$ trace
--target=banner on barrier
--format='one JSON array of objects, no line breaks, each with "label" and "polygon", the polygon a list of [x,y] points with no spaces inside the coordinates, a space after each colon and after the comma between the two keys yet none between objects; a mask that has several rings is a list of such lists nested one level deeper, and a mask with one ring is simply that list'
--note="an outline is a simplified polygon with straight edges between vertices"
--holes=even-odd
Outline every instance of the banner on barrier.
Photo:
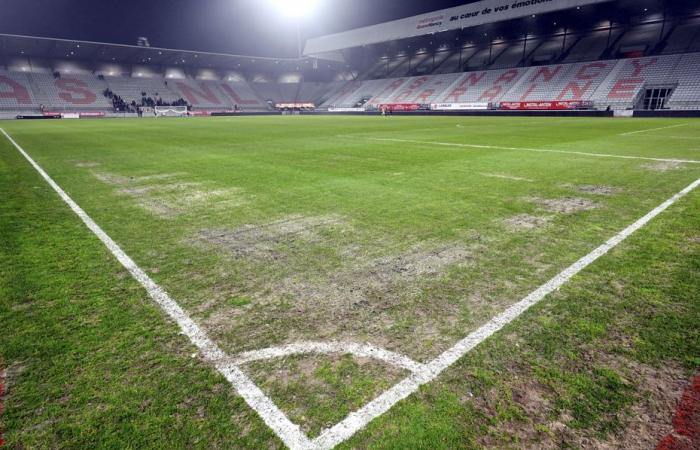
[{"label": "banner on barrier", "polygon": [[361,107],[355,108],[337,108],[331,107],[327,110],[330,112],[365,112],[365,108]]},{"label": "banner on barrier", "polygon": [[83,112],[79,113],[79,118],[88,118],[105,117],[106,114],[103,112]]},{"label": "banner on barrier", "polygon": [[424,109],[428,109],[428,107],[420,104],[382,104],[378,106],[378,110],[395,111],[416,111]]},{"label": "banner on barrier", "polygon": [[587,101],[538,101],[534,102],[500,102],[500,109],[505,110],[565,110],[588,109],[593,108],[593,102]]},{"label": "banner on barrier", "polygon": [[485,110],[489,109],[490,103],[449,103],[431,104],[431,110]]},{"label": "banner on barrier", "polygon": [[280,109],[314,109],[316,104],[312,103],[277,103],[276,105],[275,103],[275,108]]}]

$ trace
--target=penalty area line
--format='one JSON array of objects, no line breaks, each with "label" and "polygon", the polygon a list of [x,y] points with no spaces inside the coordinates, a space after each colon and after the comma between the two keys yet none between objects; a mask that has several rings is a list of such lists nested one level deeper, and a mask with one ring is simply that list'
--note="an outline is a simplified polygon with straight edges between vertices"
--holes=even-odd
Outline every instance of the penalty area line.
[{"label": "penalty area line", "polygon": [[234,387],[238,393],[246,402],[281,439],[290,449],[305,449],[310,447],[310,441],[297,425],[293,424],[284,414],[235,364],[231,363],[231,358],[218,347],[208,336],[170,296],[167,292],[148,276],[101,228],[31,157],[5,130],[0,127],[0,131],[7,139],[52,188],[69,207],[107,248],[110,252],[145,290],[154,302],[180,327],[181,331],[199,350],[204,360],[216,368]]},{"label": "penalty area line", "polygon": [[[382,138],[360,137],[362,139],[381,142],[390,142],[440,146],[465,148],[502,150],[534,152],[578,155],[583,156],[605,158],[615,158],[622,159],[680,163],[700,164],[699,160],[674,159],[621,155],[597,153],[573,151],[551,149],[512,147],[474,144],[452,143],[391,138]],[[345,138],[354,138],[358,136],[338,135],[338,137]]]}]

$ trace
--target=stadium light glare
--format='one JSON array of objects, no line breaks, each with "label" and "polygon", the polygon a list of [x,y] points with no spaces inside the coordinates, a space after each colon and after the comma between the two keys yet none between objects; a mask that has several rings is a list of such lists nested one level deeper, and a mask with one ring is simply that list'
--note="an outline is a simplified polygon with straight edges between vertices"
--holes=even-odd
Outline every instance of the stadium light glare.
[{"label": "stadium light glare", "polygon": [[319,0],[273,0],[274,5],[283,15],[295,18],[302,18],[311,15],[319,2]]}]

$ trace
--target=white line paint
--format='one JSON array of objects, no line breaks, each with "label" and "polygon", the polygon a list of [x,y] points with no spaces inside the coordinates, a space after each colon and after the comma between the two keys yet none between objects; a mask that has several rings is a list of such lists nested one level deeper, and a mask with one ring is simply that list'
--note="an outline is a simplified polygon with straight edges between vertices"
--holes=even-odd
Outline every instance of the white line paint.
[{"label": "white line paint", "polygon": [[283,441],[290,449],[305,449],[310,447],[310,441],[297,425],[293,424],[279,409],[230,359],[161,287],[150,278],[86,213],[82,208],[70,198],[67,194],[29,155],[4,129],[0,128],[1,132],[54,190],[69,207],[102,242],[114,256],[146,290],[149,295],[163,310],[167,315],[179,325],[182,331],[199,350],[204,359],[214,366],[235,388],[248,404]]},{"label": "white line paint", "polygon": [[680,124],[669,126],[654,128],[641,130],[630,132],[619,134],[622,136],[628,136],[637,134],[644,133],[661,130],[669,129],[687,126],[689,124],[685,123],[684,124]]},{"label": "white line paint", "polygon": [[480,173],[479,175],[486,177],[493,178],[504,179],[514,181],[530,182],[534,182],[534,180],[529,179],[525,178],[507,175],[502,174],[488,173]]},{"label": "white line paint", "polygon": [[349,342],[300,342],[280,347],[274,347],[240,354],[235,357],[234,363],[239,366],[248,363],[261,360],[286,357],[301,354],[351,354],[357,357],[369,358],[382,361],[390,365],[408,370],[414,373],[420,373],[426,370],[428,366],[417,362],[403,355],[367,344],[360,344]]},{"label": "white line paint", "polygon": [[[363,137],[362,139],[383,142],[392,142],[440,146],[468,148],[506,150],[536,152],[546,153],[569,154],[605,158],[614,158],[636,160],[685,163],[694,164],[700,164],[700,161],[696,160],[673,159],[633,156],[596,153],[572,151],[548,149],[526,148],[471,144],[438,142],[389,138],[377,138]],[[339,137],[351,137],[349,136],[339,135]],[[357,139],[357,136],[352,137]]]},{"label": "white line paint", "polygon": [[552,292],[558,289],[573,277],[626,239],[668,208],[700,185],[700,178],[690,185],[626,228],[602,245],[567,268],[517,303],[513,305],[427,364],[428,370],[408,377],[359,410],[351,414],[343,421],[331,428],[324,431],[313,443],[315,449],[330,449],[346,440],[363,428],[372,420],[386,412],[398,402],[412,394],[422,385],[430,382],[458,360],[478,345],[518,317]]},{"label": "white line paint", "polygon": [[[414,367],[411,375],[330,429],[324,430],[320,436],[311,440],[294,424],[277,407],[202,330],[161,287],[156,284],[49,176],[1,127],[0,131],[6,137],[84,223],[107,247],[117,259],[146,290],[151,298],[179,325],[183,332],[199,349],[204,358],[218,369],[235,388],[248,404],[282,440],[290,449],[311,449],[328,450],[348,439],[363,428],[370,422],[416,391],[420,386],[430,382],[467,353],[532,307],[599,258],[608,252],[700,185],[700,178],[649,213],[579,260],[517,303],[513,305],[427,364],[421,364],[400,355],[370,346],[356,345],[352,350],[378,359],[403,358],[402,363]],[[286,347],[243,353],[238,359],[284,356]],[[315,343],[320,350],[326,344],[328,349],[340,349],[340,343]],[[287,349],[304,350],[300,347],[288,346]]]}]

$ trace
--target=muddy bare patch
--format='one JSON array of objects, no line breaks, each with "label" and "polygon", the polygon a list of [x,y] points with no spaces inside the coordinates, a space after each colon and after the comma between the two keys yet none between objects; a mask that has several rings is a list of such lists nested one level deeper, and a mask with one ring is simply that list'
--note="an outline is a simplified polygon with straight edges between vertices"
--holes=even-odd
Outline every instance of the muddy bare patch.
[{"label": "muddy bare patch", "polygon": [[[653,449],[672,429],[672,418],[687,381],[683,371],[680,367],[670,366],[656,368],[626,359],[605,356],[603,365],[611,367],[622,374],[627,382],[636,385],[636,399],[625,413],[621,412],[622,427],[619,431],[602,436],[593,429],[579,429],[568,425],[574,420],[569,411],[555,412],[556,393],[546,386],[531,380],[531,376],[520,373],[505,390],[512,393],[512,405],[523,413],[522,419],[497,424],[497,432],[484,434],[480,439],[480,443],[484,448],[493,449],[508,447],[507,442],[519,442],[518,448],[533,449],[579,448],[605,450],[622,450]],[[471,401],[490,418],[510,402],[503,397],[503,387],[487,391],[481,396],[467,397],[464,401]],[[508,429],[505,441],[502,432]],[[590,358],[601,357],[598,353]]]},{"label": "muddy bare patch", "polygon": [[144,187],[125,188],[119,190],[119,193],[130,196],[139,197],[143,196],[157,189],[153,186],[146,186]]},{"label": "muddy bare patch", "polygon": [[287,358],[256,362],[246,365],[243,370],[280,406],[293,422],[298,423],[304,432],[314,436],[343,419],[351,412],[359,408],[407,375],[407,372],[371,359],[357,358],[350,355],[300,355]]},{"label": "muddy bare patch", "polygon": [[639,400],[634,403],[628,416],[623,430],[604,439],[596,438],[578,438],[578,444],[585,447],[608,450],[618,449],[623,450],[634,450],[644,448],[652,448],[673,430],[672,420],[679,400],[687,383],[687,378],[682,368],[673,364],[657,368],[629,360],[619,359],[610,359],[609,364],[624,373],[629,382],[636,384],[639,391]]},{"label": "muddy bare patch", "polygon": [[493,173],[480,173],[481,176],[492,178],[496,178],[514,181],[529,182],[534,182],[534,180],[529,179],[505,174]]},{"label": "muddy bare patch", "polygon": [[455,243],[435,248],[415,247],[405,253],[395,256],[380,257],[367,262],[357,261],[354,267],[340,269],[327,278],[316,280],[294,276],[281,281],[273,290],[302,303],[313,305],[323,305],[341,309],[345,308],[366,307],[372,303],[372,299],[384,301],[406,295],[417,288],[416,283],[423,278],[433,278],[445,273],[448,268],[457,264],[466,262],[473,252],[461,244]]},{"label": "muddy bare patch", "polygon": [[106,184],[109,184],[115,186],[122,186],[137,185],[154,181],[160,181],[179,177],[187,174],[184,173],[174,173],[156,174],[134,177],[136,176],[125,176],[117,174],[105,172],[93,172],[93,175],[99,180]]},{"label": "muddy bare patch", "polygon": [[156,187],[151,189],[142,189],[122,190],[121,192],[139,198],[138,205],[153,214],[162,218],[172,218],[205,208],[210,211],[224,208],[237,207],[247,202],[242,194],[242,190],[237,188],[212,190],[194,189],[190,190],[176,189],[178,192],[161,193],[161,188]]},{"label": "muddy bare patch", "polygon": [[566,197],[565,198],[553,199],[528,198],[529,201],[538,205],[549,212],[560,214],[572,214],[578,212],[596,209],[600,207],[598,203],[584,198]]},{"label": "muddy bare patch", "polygon": [[685,167],[683,162],[676,161],[660,161],[660,162],[645,164],[641,166],[643,169],[656,172],[666,172],[680,169]]},{"label": "muddy bare patch", "polygon": [[541,228],[545,226],[550,222],[551,218],[540,216],[535,216],[527,214],[521,214],[504,220],[503,222],[510,231],[514,231],[531,230]]},{"label": "muddy bare patch", "polygon": [[211,211],[219,208],[239,206],[247,202],[240,188],[212,189],[207,189],[203,183],[193,182],[174,182],[176,178],[186,175],[185,173],[169,173],[140,176],[124,176],[117,174],[102,172],[93,172],[94,176],[103,183],[118,187],[117,193],[137,199],[137,205],[143,209],[159,217],[169,219],[185,214],[191,211],[197,211],[206,208]]},{"label": "muddy bare patch", "polygon": [[145,199],[139,201],[138,205],[143,209],[158,217],[170,219],[174,218],[182,214],[182,210],[174,207],[160,200],[156,199]]},{"label": "muddy bare patch", "polygon": [[22,374],[27,368],[26,364],[16,362],[6,367],[3,372],[0,367],[0,381],[4,380],[4,397],[9,396],[17,383],[17,381]]},{"label": "muddy bare patch", "polygon": [[[406,333],[411,333],[410,341],[416,343],[408,353],[418,359],[434,353],[436,346],[442,348],[452,341],[456,332],[462,338],[464,310],[472,307],[463,301],[456,302],[451,294],[457,288],[462,295],[467,288],[456,287],[455,281],[486,251],[484,241],[477,234],[468,236],[469,241],[429,242],[402,249],[392,242],[375,242],[365,244],[342,222],[338,225],[317,228],[310,234],[302,229],[300,234],[314,242],[297,238],[299,234],[288,235],[273,233],[274,240],[255,242],[266,227],[248,227],[239,229],[240,236],[232,236],[230,232],[212,234],[211,230],[190,240],[190,244],[211,249],[214,243],[237,256],[229,263],[228,274],[252,274],[242,278],[236,275],[234,283],[224,282],[208,291],[206,299],[215,299],[199,310],[202,322],[211,333],[223,341],[232,342],[236,351],[248,350],[306,340],[345,340],[365,342],[406,353]],[[252,307],[233,309],[221,306],[227,297],[242,294],[250,298]],[[298,232],[297,218],[289,227]],[[281,227],[274,223],[273,230]]]},{"label": "muddy bare patch", "polygon": [[286,217],[277,221],[261,225],[245,225],[235,230],[200,230],[199,239],[223,249],[239,257],[251,256],[260,257],[269,256],[276,253],[276,247],[280,244],[296,240],[313,241],[317,240],[320,229],[343,224],[342,217],[331,215],[327,216],[307,217],[297,215]]},{"label": "muddy bare patch", "polygon": [[615,187],[602,185],[584,185],[582,186],[573,186],[573,189],[580,193],[598,195],[608,196],[617,194],[623,192],[623,189]]}]

